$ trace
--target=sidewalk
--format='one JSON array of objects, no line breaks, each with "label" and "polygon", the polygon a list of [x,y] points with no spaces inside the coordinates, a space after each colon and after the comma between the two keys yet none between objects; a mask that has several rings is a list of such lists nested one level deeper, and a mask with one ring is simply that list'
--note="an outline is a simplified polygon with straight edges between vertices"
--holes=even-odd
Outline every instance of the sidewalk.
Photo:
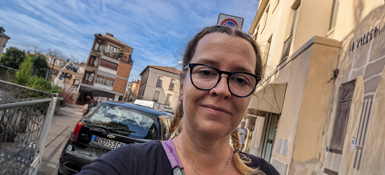
[{"label": "sidewalk", "polygon": [[78,105],[70,104],[66,104],[65,107],[61,107],[57,113],[53,116],[50,128],[46,142],[46,144],[43,155],[43,160],[38,171],[38,175],[56,175],[58,167],[60,155],[67,141],[77,122],[81,119],[82,111],[82,106]]}]

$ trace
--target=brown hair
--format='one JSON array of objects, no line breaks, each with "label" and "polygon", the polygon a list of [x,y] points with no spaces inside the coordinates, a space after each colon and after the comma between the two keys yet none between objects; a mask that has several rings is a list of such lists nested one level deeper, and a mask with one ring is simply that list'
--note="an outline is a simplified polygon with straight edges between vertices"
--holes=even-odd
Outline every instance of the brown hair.
[{"label": "brown hair", "polygon": [[[239,37],[244,39],[248,41],[252,46],[255,52],[256,56],[256,63],[255,74],[260,76],[262,73],[261,55],[260,54],[259,48],[255,41],[250,36],[243,32],[237,29],[231,27],[223,26],[213,26],[205,28],[196,35],[188,44],[186,48],[185,53],[183,57],[183,67],[186,67],[190,62],[195,53],[198,42],[206,35],[212,33],[224,33],[230,36]],[[244,156],[241,157],[238,151],[235,151],[233,155],[232,159],[236,167],[241,173],[246,175],[257,174],[265,174],[257,168],[252,168],[247,166],[246,164],[251,162],[251,160]],[[183,117],[183,105],[181,102],[177,107],[176,112],[172,121],[171,122],[168,133],[169,138],[178,128],[180,124]],[[233,145],[233,149],[239,150],[241,146],[239,137],[238,133],[238,129],[236,129],[231,133],[231,138]],[[181,79],[184,79],[186,75],[186,70],[183,70],[183,74],[181,75]]]}]

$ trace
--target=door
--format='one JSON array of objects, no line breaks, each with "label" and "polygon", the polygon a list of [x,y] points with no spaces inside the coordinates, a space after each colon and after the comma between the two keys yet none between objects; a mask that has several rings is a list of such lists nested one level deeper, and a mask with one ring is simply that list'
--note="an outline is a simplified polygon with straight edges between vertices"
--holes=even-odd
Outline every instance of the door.
[{"label": "door", "polygon": [[275,139],[277,128],[278,123],[279,119],[279,114],[277,114],[269,113],[269,114],[266,121],[265,119],[266,125],[265,129],[266,128],[265,132],[263,145],[262,152],[262,159],[263,157],[266,161],[270,162],[271,154],[272,156],[272,151]]}]

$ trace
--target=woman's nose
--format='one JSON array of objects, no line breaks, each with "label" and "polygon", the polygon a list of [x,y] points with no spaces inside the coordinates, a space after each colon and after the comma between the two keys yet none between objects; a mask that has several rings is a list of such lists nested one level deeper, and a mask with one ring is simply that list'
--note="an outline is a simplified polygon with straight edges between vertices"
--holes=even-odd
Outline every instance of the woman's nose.
[{"label": "woman's nose", "polygon": [[214,88],[210,90],[210,95],[217,95],[225,98],[229,98],[231,95],[228,85],[228,78],[227,80],[228,76],[227,75],[223,75],[222,73],[220,80]]}]

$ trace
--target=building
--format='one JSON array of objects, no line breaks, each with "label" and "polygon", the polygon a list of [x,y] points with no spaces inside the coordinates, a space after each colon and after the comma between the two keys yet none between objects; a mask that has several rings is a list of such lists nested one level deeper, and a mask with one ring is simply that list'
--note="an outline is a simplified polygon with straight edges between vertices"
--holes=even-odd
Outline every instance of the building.
[{"label": "building", "polygon": [[127,101],[132,101],[138,98],[139,91],[140,87],[140,84],[141,80],[134,80],[130,82],[129,81],[128,87],[126,93],[127,99],[126,97]]},{"label": "building", "polygon": [[87,61],[83,78],[81,82],[80,92],[80,96],[77,103],[82,104],[85,102],[87,96],[96,97],[100,100],[101,99],[106,100],[110,99],[115,101],[122,100],[126,89],[130,73],[133,63],[131,57],[133,50],[133,48],[117,39],[110,33],[106,33],[106,35],[98,34],[94,34],[95,38]]},{"label": "building", "polygon": [[384,115],[385,95],[385,42],[384,27],[385,6],[384,1],[356,0],[261,0],[255,17],[249,32],[261,47],[265,72],[251,100],[246,118],[248,122],[248,128],[252,133],[246,147],[247,152],[264,158],[273,164],[281,174],[300,175],[323,174],[351,174],[355,175],[376,174],[385,174],[384,164],[385,157],[382,151],[385,150],[385,122]]},{"label": "building", "polygon": [[47,55],[46,56],[47,62],[50,68],[50,71],[47,77],[47,79],[52,81],[56,86],[57,84],[62,91],[63,89],[63,92],[59,94],[59,97],[61,97],[65,98],[65,102],[68,103],[75,103],[77,98],[79,94],[78,93],[81,80],[82,80],[86,64],[82,62],[81,64],[76,63],[72,62],[69,62],[69,60],[65,60]]},{"label": "building", "polygon": [[0,61],[1,59],[1,55],[2,57],[3,50],[6,46],[7,41],[11,38],[4,33],[5,31],[3,27],[0,27]]},{"label": "building", "polygon": [[138,99],[153,101],[159,104],[164,105],[168,105],[175,110],[178,103],[180,79],[180,75],[181,71],[174,67],[152,66],[148,65],[140,74],[141,78]]}]

